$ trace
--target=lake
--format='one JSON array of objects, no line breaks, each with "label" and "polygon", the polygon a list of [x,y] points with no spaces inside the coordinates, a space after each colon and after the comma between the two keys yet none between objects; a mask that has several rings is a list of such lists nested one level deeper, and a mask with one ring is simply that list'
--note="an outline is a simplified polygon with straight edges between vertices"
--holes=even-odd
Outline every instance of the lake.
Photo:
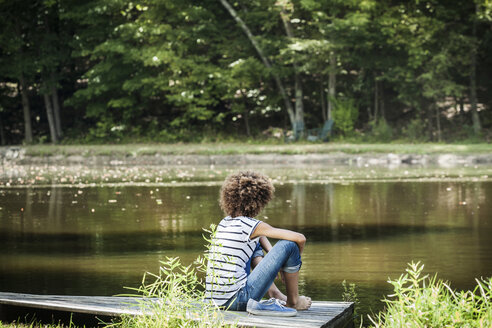
[{"label": "lake", "polygon": [[[276,197],[258,217],[272,225],[302,232],[307,238],[300,278],[300,291],[316,300],[341,300],[343,279],[355,285],[361,303],[360,314],[382,309],[382,297],[392,291],[387,277],[397,278],[411,261],[420,261],[425,264],[425,272],[438,273],[441,278],[449,280],[454,288],[469,289],[475,286],[474,278],[492,276],[492,184],[489,167],[450,170],[414,168],[401,168],[389,177],[384,176],[391,170],[381,168],[345,169],[282,168],[278,177],[271,175],[278,171],[270,167],[263,170],[275,178]],[[220,182],[232,168],[213,173],[208,169],[196,175],[172,173],[163,181],[154,181],[157,168],[143,168],[145,175],[141,184],[132,181],[118,184],[122,177],[103,170],[112,181],[63,185],[54,180],[62,178],[47,179],[50,184],[27,186],[17,180],[28,181],[30,176],[49,176],[27,169],[18,175],[0,176],[4,184],[0,188],[0,291],[48,294],[111,295],[128,292],[124,287],[139,287],[144,271],[157,272],[160,260],[178,255],[184,263],[190,263],[204,251],[203,229],[219,221],[223,216],[218,205]],[[327,178],[327,171],[334,173]],[[198,172],[190,168],[187,172]]]}]

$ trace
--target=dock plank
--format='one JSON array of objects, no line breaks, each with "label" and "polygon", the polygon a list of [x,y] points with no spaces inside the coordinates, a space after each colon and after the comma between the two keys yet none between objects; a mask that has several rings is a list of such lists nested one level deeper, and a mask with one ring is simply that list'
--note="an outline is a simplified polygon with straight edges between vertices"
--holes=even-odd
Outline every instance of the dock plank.
[{"label": "dock plank", "polygon": [[[133,315],[141,315],[145,314],[139,306],[141,299],[129,297],[107,296],[78,296],[44,295],[25,294],[0,292],[0,305],[4,305],[37,309],[78,313],[107,316],[118,317],[124,314]],[[320,327],[333,328],[342,326],[349,320],[353,312],[353,303],[341,302],[319,301],[313,301],[311,308],[306,311],[299,311],[297,316],[284,318],[269,316],[259,316],[249,315],[245,312],[227,311],[223,311],[225,320],[230,323],[234,322],[243,327],[273,328],[282,327],[318,328]],[[151,302],[156,300],[149,299],[145,301]]]}]

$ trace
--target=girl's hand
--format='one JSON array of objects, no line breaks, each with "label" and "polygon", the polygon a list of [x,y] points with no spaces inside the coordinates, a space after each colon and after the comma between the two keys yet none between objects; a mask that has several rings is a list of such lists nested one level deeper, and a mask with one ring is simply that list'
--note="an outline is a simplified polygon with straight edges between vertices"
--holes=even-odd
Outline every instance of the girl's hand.
[{"label": "girl's hand", "polygon": [[261,236],[259,241],[261,246],[262,246],[263,250],[267,253],[272,249],[272,246],[267,237],[263,236]]},{"label": "girl's hand", "polygon": [[271,238],[287,240],[291,241],[296,242],[299,247],[300,253],[302,253],[306,242],[306,239],[304,235],[300,233],[284,229],[275,228],[264,222],[260,222],[255,229],[251,235],[249,239],[253,239],[260,236],[263,236]]}]

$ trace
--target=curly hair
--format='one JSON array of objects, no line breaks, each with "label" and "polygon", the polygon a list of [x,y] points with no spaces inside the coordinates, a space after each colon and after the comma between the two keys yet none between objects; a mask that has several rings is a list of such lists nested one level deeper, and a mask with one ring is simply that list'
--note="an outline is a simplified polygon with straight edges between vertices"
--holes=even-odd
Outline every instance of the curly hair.
[{"label": "curly hair", "polygon": [[243,216],[254,217],[258,215],[261,211],[273,197],[275,189],[272,183],[268,177],[260,173],[249,171],[243,171],[231,175],[226,178],[220,190],[220,206],[226,215],[233,217]]}]

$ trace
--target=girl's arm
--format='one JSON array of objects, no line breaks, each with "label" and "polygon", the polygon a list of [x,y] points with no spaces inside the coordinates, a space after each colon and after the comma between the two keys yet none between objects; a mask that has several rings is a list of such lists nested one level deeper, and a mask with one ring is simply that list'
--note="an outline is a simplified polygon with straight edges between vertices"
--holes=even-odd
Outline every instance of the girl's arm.
[{"label": "girl's arm", "polygon": [[271,250],[272,246],[267,237],[261,235],[259,241],[263,249],[264,250],[268,253]]},{"label": "girl's arm", "polygon": [[300,252],[302,253],[306,240],[305,236],[303,234],[288,230],[284,229],[275,228],[264,222],[260,222],[255,229],[251,235],[249,239],[254,239],[254,238],[263,236],[278,239],[282,239],[292,241],[297,243],[299,247]]}]

